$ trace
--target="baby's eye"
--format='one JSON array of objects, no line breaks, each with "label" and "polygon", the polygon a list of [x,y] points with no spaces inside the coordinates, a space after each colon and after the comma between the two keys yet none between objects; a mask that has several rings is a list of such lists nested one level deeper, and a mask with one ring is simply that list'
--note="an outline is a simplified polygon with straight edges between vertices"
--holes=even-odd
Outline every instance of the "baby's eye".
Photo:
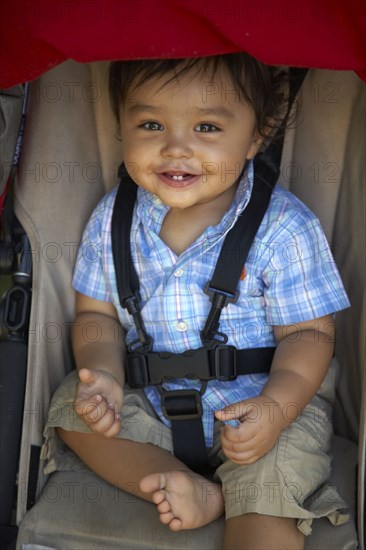
[{"label": "baby's eye", "polygon": [[206,132],[204,133],[210,132],[214,132],[219,131],[219,129],[216,125],[208,123],[203,123],[196,126],[195,131],[202,132]]},{"label": "baby's eye", "polygon": [[141,125],[140,128],[141,128],[152,131],[161,131],[164,129],[162,125],[157,122],[151,121],[152,122],[147,122]]}]

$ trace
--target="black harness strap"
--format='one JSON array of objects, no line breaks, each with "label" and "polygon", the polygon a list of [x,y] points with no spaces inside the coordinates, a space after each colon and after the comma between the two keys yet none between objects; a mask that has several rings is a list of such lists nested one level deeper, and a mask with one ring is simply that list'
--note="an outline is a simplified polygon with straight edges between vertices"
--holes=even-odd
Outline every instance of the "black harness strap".
[{"label": "black harness strap", "polygon": [[258,186],[258,180],[254,186],[250,200],[243,214],[239,217],[237,222],[230,231],[225,240],[225,246],[223,246],[216,265],[210,284],[214,288],[229,294],[235,293],[242,269],[255,236],[268,206],[275,180],[270,186],[268,179]]},{"label": "black harness strap", "polygon": [[[266,167],[264,155],[260,154],[255,158],[254,171],[255,176],[253,188],[249,202],[244,211],[226,237],[211,280],[205,289],[205,293],[209,295],[212,305],[211,309],[201,335],[202,342],[208,344],[213,340],[218,340],[226,344],[227,337],[218,331],[219,319],[222,309],[229,303],[235,303],[238,297],[237,286],[251,246],[269,204],[272,192],[278,177],[278,171]],[[261,177],[261,170],[266,172]]]},{"label": "black harness strap", "polygon": [[149,385],[159,386],[167,381],[178,378],[198,379],[206,382],[210,380],[230,381],[236,379],[240,375],[269,372],[275,349],[274,347],[251,348],[238,350],[233,346],[219,344],[211,349],[204,347],[178,354],[162,352],[152,352],[142,353],[138,351],[127,355],[126,369],[126,379],[130,387],[137,388],[144,388]]},{"label": "black harness strap", "polygon": [[132,315],[138,335],[137,345],[145,350],[151,349],[152,339],[146,333],[140,311],[139,280],[134,265],[131,253],[130,240],[130,231],[137,191],[137,186],[126,171],[124,164],[122,164],[119,169],[120,184],[117,192],[112,219],[111,235],[114,264],[116,274],[117,288],[121,306],[126,309]]},{"label": "black harness strap", "polygon": [[202,416],[203,412],[202,407],[201,394],[196,390],[178,390],[177,392],[173,391],[164,392],[162,395],[162,407],[165,417],[171,421],[172,436],[175,456],[177,457],[191,469],[203,475],[207,474],[209,470],[208,458],[204,435],[202,420]]}]

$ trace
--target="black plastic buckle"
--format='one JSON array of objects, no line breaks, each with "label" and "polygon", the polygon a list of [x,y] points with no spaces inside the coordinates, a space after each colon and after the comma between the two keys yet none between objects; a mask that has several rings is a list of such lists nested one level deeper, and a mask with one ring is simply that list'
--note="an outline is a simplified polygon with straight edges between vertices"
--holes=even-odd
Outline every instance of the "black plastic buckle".
[{"label": "black plastic buckle", "polygon": [[126,368],[125,372],[126,376],[126,380],[128,384],[131,388],[144,388],[149,384],[149,380],[147,362],[146,357],[141,353],[131,353],[127,355]]},{"label": "black plastic buckle", "polygon": [[147,354],[147,358],[149,369],[150,383],[153,385],[161,384],[165,381],[182,378],[206,380],[210,380],[210,371],[207,350],[204,346],[197,349],[187,351],[179,354],[152,352]]},{"label": "black plastic buckle", "polygon": [[173,421],[178,420],[188,420],[201,418],[203,414],[202,404],[200,392],[196,390],[174,390],[170,391],[163,391],[161,398],[161,405],[164,416],[168,419]]},{"label": "black plastic buckle", "polygon": [[228,381],[235,380],[237,376],[236,348],[233,346],[217,345],[214,349],[214,369],[215,375],[217,380],[224,381]]},{"label": "black plastic buckle", "polygon": [[206,322],[202,331],[201,332],[201,338],[203,345],[211,347],[217,343],[222,345],[227,343],[228,339],[227,335],[218,331],[219,325],[219,321],[222,309],[230,303],[236,303],[239,296],[239,291],[237,291],[233,294],[210,286],[210,281],[204,286],[204,293],[209,296],[210,301],[212,304]]},{"label": "black plastic buckle", "polygon": [[138,339],[130,343],[127,347],[130,352],[136,351],[138,348],[142,348],[146,352],[152,350],[152,338],[146,334],[142,317],[141,315],[140,306],[141,297],[139,292],[137,290],[134,294],[124,299],[121,303],[122,307],[125,308],[132,317],[134,322],[138,338]]},{"label": "black plastic buckle", "polygon": [[207,282],[204,288],[204,293],[209,296],[210,301],[217,307],[221,309],[225,307],[230,303],[236,303],[239,297],[239,291],[237,291],[233,294],[210,286],[210,282]]}]

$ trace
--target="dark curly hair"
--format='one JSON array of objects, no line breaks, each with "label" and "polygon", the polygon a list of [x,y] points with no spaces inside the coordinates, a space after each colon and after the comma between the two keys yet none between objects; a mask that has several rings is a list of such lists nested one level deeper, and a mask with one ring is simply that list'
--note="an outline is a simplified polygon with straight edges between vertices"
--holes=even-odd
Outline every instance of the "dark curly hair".
[{"label": "dark curly hair", "polygon": [[109,77],[109,89],[112,108],[119,127],[119,117],[120,107],[126,100],[131,86],[135,89],[151,79],[173,73],[173,75],[164,85],[193,69],[213,77],[220,66],[226,68],[231,78],[233,86],[241,99],[251,105],[255,113],[258,133],[265,138],[277,127],[286,113],[288,86],[288,72],[277,67],[265,65],[246,53],[240,52],[200,58],[159,59],[124,61],[115,61],[110,64]]}]

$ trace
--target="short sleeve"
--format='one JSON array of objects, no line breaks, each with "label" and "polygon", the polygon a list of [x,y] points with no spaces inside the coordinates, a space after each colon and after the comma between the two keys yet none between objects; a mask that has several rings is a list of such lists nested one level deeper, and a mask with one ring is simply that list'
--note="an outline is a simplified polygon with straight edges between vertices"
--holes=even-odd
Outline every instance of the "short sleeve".
[{"label": "short sleeve", "polygon": [[102,200],[98,205],[92,214],[84,230],[81,242],[78,251],[73,278],[72,285],[75,290],[83,294],[95,299],[108,302],[112,301],[107,275],[104,268],[104,253],[105,245],[104,241],[106,232],[104,228],[106,215],[106,200]]},{"label": "short sleeve", "polygon": [[346,308],[350,305],[334,260],[327,241],[319,222],[314,215],[302,217],[295,221],[290,221],[281,241],[272,243],[272,254],[271,259],[263,276],[265,287],[264,292],[267,320],[271,325],[284,325],[311,320]]}]

